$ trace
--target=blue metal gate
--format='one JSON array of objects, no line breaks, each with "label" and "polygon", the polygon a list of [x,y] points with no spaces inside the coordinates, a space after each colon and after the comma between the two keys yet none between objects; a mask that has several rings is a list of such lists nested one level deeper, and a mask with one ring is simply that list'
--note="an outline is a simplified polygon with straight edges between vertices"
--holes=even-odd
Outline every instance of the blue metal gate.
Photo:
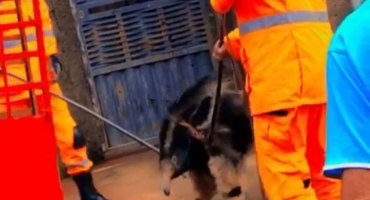
[{"label": "blue metal gate", "polygon": [[[72,0],[71,5],[77,22],[79,35],[87,74],[94,96],[97,100],[98,107],[103,116],[120,125],[124,128],[153,143],[157,142],[157,136],[161,119],[165,116],[169,104],[188,87],[201,77],[214,74],[214,70],[209,51],[214,41],[215,35],[212,14],[208,7],[208,0],[92,0]],[[131,144],[131,140],[123,136],[112,127],[106,126],[105,131],[110,147]]]}]

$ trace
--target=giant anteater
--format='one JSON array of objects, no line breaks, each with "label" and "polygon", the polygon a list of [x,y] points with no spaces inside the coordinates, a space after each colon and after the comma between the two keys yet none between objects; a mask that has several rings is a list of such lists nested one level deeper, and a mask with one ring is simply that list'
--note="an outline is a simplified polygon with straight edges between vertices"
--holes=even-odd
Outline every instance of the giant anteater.
[{"label": "giant anteater", "polygon": [[[247,153],[253,148],[253,135],[249,115],[246,108],[245,98],[242,91],[234,91],[232,81],[224,79],[223,81],[219,106],[214,132],[212,136],[212,143],[209,144],[200,138],[195,137],[207,132],[210,128],[211,121],[215,99],[217,83],[216,79],[209,77],[204,77],[191,87],[186,90],[169,108],[169,116],[163,120],[160,132],[160,163],[165,193],[169,195],[169,183],[171,179],[175,178],[188,171],[200,200],[210,200],[213,196],[224,199],[244,199],[244,195],[241,190],[239,178],[243,177]],[[206,182],[208,187],[203,187]]]}]

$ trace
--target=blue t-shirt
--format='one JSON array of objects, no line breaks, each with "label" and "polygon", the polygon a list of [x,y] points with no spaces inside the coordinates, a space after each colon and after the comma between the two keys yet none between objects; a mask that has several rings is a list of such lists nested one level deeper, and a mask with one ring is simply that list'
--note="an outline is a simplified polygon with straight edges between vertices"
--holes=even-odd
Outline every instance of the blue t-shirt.
[{"label": "blue t-shirt", "polygon": [[327,60],[327,93],[328,97],[327,118],[327,147],[326,158],[324,170],[324,174],[330,177],[340,178],[344,168],[370,168],[370,1],[366,1],[346,18],[338,28],[333,37],[329,48]]}]

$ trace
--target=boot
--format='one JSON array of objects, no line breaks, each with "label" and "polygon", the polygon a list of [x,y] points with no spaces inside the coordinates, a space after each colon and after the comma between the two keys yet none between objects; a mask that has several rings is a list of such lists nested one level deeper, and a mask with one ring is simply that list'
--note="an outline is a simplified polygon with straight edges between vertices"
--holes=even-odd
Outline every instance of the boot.
[{"label": "boot", "polygon": [[80,196],[80,200],[108,200],[100,194],[96,189],[93,183],[93,179],[91,173],[89,172],[85,172],[80,174],[75,175],[72,177],[78,188]]}]

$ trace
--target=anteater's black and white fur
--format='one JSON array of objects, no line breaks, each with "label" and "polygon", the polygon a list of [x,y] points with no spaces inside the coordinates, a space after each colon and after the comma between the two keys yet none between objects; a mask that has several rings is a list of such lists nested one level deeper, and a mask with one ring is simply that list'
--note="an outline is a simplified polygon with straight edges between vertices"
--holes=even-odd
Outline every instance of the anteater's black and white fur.
[{"label": "anteater's black and white fur", "polygon": [[210,129],[211,119],[215,98],[217,83],[216,79],[209,77],[205,77],[184,92],[169,108],[169,116],[163,121],[160,133],[160,160],[161,170],[164,182],[164,189],[165,193],[169,194],[169,184],[170,180],[185,172],[189,172],[189,176],[192,181],[200,200],[223,199],[244,199],[244,194],[241,190],[240,183],[240,177],[244,177],[245,163],[246,155],[252,150],[253,144],[253,137],[249,114],[247,111],[243,92],[234,90],[233,83],[227,80],[223,81],[220,101],[216,124],[211,144],[199,140],[191,136],[190,130],[179,122],[185,121],[197,130],[202,132],[206,132]]}]

